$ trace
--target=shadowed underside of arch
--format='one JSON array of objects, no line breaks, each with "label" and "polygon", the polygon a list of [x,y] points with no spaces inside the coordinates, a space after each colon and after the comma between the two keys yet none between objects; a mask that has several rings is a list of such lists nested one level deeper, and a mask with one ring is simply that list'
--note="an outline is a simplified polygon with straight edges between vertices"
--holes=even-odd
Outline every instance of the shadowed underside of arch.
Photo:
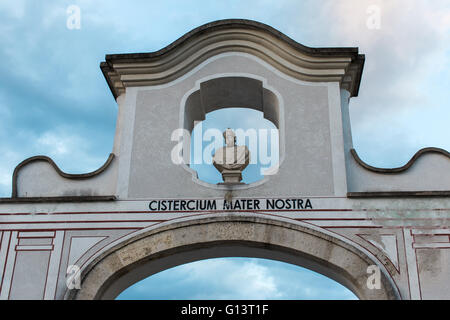
[{"label": "shadowed underside of arch", "polygon": [[[397,299],[401,297],[386,270],[373,258],[355,246],[331,235],[325,230],[314,229],[302,223],[292,222],[287,219],[274,219],[259,215],[232,213],[234,214],[219,214],[188,218],[144,230],[130,238],[108,249],[95,258],[81,273],[81,289],[69,291],[65,297],[69,299],[112,299],[133,284],[151,275],[175,266],[203,259],[223,257],[253,257],[277,260],[301,266],[323,274],[349,288],[361,299]],[[381,289],[369,289],[367,285],[367,268],[372,265],[379,265],[381,272]]]}]

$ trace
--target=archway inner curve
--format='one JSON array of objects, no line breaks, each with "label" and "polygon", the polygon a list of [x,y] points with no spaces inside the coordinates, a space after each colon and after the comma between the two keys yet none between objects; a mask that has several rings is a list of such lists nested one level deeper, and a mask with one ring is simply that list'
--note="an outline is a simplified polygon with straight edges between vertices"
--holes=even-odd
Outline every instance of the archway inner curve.
[{"label": "archway inner curve", "polygon": [[[218,187],[215,183],[210,183],[209,179],[199,179],[197,170],[204,164],[211,164],[212,156],[210,152],[222,147],[222,133],[217,129],[223,125],[223,119],[215,122],[215,128],[209,128],[209,132],[203,133],[203,129],[198,129],[197,125],[206,120],[206,114],[233,109],[246,109],[260,113],[265,121],[272,124],[272,128],[268,131],[268,126],[259,124],[251,128],[239,128],[233,123],[230,128],[239,129],[235,132],[238,144],[244,145],[246,140],[250,141],[251,154],[250,158],[251,166],[263,161],[264,166],[259,175],[273,175],[284,159],[284,132],[283,107],[278,93],[266,86],[265,80],[253,75],[246,75],[228,74],[212,79],[206,79],[198,83],[195,89],[191,90],[182,101],[180,124],[184,131],[182,150],[184,166],[193,176],[194,181],[209,187]],[[203,139],[207,139],[209,153],[202,149]],[[259,177],[247,185],[256,186],[255,182],[264,178]],[[270,157],[267,153],[267,143],[270,139]],[[246,114],[245,116],[253,117],[254,115]],[[194,136],[194,126],[197,130]],[[237,189],[243,187],[232,186]],[[209,149],[214,146],[213,150]]]},{"label": "archway inner curve", "polygon": [[[189,218],[145,230],[105,251],[92,261],[87,267],[81,271],[81,290],[71,290],[66,297],[72,299],[113,299],[131,285],[151,275],[178,265],[205,259],[223,257],[250,257],[270,259],[294,264],[322,274],[340,283],[352,291],[359,299],[396,299],[400,298],[397,290],[387,272],[372,258],[354,246],[328,234],[299,223],[294,223],[284,219],[273,219],[260,215],[238,214],[234,213],[209,215],[203,217]],[[370,289],[367,285],[368,274],[367,268],[374,265],[380,268],[381,289]]]},{"label": "archway inner curve", "polygon": [[216,184],[223,182],[223,177],[220,172],[213,164],[213,156],[217,151],[226,145],[223,133],[230,128],[235,135],[235,144],[238,146],[246,146],[249,153],[249,163],[242,172],[242,183],[251,184],[259,181],[265,178],[267,173],[274,173],[274,168],[279,167],[279,131],[272,122],[264,118],[262,112],[249,108],[236,108],[232,107],[213,111],[206,114],[206,119],[195,126],[191,135],[190,168],[196,171],[198,179],[207,183]]},{"label": "archway inner curve", "polygon": [[135,283],[120,293],[115,299],[120,300],[358,300],[355,294],[337,282],[311,270],[292,264],[269,259],[242,257],[224,257],[195,261],[161,271]]}]

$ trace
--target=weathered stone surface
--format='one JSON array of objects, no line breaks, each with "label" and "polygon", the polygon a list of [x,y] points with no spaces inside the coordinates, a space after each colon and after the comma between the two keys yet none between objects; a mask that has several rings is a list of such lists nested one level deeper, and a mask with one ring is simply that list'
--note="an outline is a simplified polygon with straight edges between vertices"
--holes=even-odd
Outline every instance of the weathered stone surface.
[{"label": "weathered stone surface", "polygon": [[[160,228],[152,229],[109,249],[87,267],[80,291],[74,291],[70,297],[78,299],[97,299],[112,298],[119,293],[118,288],[123,289],[130,284],[126,279],[127,273],[135,273],[138,269],[142,273],[136,278],[144,278],[151,274],[147,271],[155,269],[152,265],[158,264],[158,257],[182,255],[187,252],[192,252],[190,261],[223,256],[223,249],[229,246],[247,248],[249,252],[261,250],[275,259],[280,255],[284,257],[289,256],[290,262],[302,266],[307,259],[309,268],[316,270],[350,287],[362,299],[393,299],[400,298],[391,278],[382,265],[354,247],[343,241],[300,224],[278,221],[260,217],[241,215],[215,215],[204,218],[175,223]],[[367,289],[367,268],[370,264],[380,266],[383,286],[378,290]],[[116,284],[122,282],[124,287],[116,287],[114,291],[110,290],[109,285],[114,282]],[[186,263],[182,258],[179,262],[174,259],[173,264]],[[215,249],[205,254],[202,250],[206,248]]]}]

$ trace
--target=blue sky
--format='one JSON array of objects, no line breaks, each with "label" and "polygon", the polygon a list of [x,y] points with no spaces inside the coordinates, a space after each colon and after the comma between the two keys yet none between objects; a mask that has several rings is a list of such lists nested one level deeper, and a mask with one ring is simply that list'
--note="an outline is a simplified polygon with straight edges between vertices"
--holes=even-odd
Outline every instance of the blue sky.
[{"label": "blue sky", "polygon": [[[105,54],[155,51],[167,45],[197,26],[217,19],[234,18],[252,19],[268,24],[301,43],[310,47],[356,46],[367,56],[359,96],[351,100],[350,107],[354,146],[363,160],[375,166],[390,167],[404,165],[419,148],[431,146],[450,150],[450,106],[450,2],[446,0],[355,0],[203,1],[180,1],[42,0],[0,0],[0,197],[8,197],[11,193],[11,177],[15,166],[25,158],[40,154],[52,157],[62,170],[72,173],[81,173],[97,169],[104,163],[112,149],[117,107],[99,68]],[[276,274],[285,274],[265,262],[253,260],[232,260],[232,264],[243,268],[248,263],[268,269],[261,281],[265,281]],[[81,29],[72,31],[66,27],[67,9],[72,4],[81,9]],[[380,24],[378,29],[367,28],[371,4],[380,9]],[[219,297],[228,284],[216,282],[215,291],[210,297]],[[173,292],[183,291],[188,297],[195,288],[190,286],[180,289],[174,287]],[[204,277],[215,277],[215,272],[205,273]],[[202,264],[198,261],[193,268],[201,268]],[[179,270],[193,270],[185,266]],[[274,286],[281,286],[275,279]],[[308,283],[312,291],[314,285]]]},{"label": "blue sky", "polygon": [[[132,299],[140,300],[144,298],[158,300],[195,299],[210,299],[233,300],[245,299],[256,300],[265,299],[302,300],[333,299],[348,300],[358,299],[353,293],[338,283],[308,270],[294,265],[272,260],[249,258],[218,258],[194,262],[163,271],[137,283],[120,294],[117,298],[121,300]],[[213,273],[216,276],[205,276]],[[179,288],[188,288],[183,291]]]},{"label": "blue sky", "polygon": [[[191,135],[191,162],[190,167],[197,171],[198,178],[209,183],[215,184],[223,181],[222,177],[218,170],[213,166],[203,161],[212,158],[204,158],[205,149],[211,150],[208,146],[212,145],[217,146],[224,146],[224,140],[221,134],[217,143],[214,137],[206,139],[204,138],[201,144],[203,152],[201,154],[195,151],[197,137],[208,137],[204,134],[209,130],[216,130],[223,133],[227,128],[231,128],[236,132],[243,130],[242,132],[250,134],[253,129],[258,138],[257,144],[253,150],[250,146],[250,137],[245,138],[246,142],[241,142],[237,140],[236,145],[246,144],[249,148],[251,160],[249,164],[242,173],[243,183],[251,183],[263,179],[264,177],[261,172],[277,164],[279,158],[278,141],[278,137],[272,134],[270,130],[276,130],[276,126],[270,121],[264,118],[262,112],[256,110],[245,108],[225,108],[208,113],[205,117],[205,120],[195,126]],[[259,154],[263,152],[260,147],[262,140],[266,142],[267,152],[263,154],[267,157],[267,162],[262,164]],[[267,140],[259,137],[259,130],[267,130]],[[276,148],[272,151],[271,147],[272,143],[271,139],[275,139]],[[212,149],[211,157],[214,155],[214,149]]]}]

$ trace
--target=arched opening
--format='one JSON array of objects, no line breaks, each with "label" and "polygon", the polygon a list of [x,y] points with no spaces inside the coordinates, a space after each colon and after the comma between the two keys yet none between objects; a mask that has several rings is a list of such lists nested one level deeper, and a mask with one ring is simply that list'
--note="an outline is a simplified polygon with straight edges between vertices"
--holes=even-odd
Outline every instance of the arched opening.
[{"label": "arched opening", "polygon": [[212,156],[217,149],[225,146],[224,140],[222,134],[227,128],[230,128],[236,133],[237,146],[246,145],[250,152],[250,162],[242,173],[243,183],[250,184],[263,179],[267,171],[269,171],[279,164],[279,143],[278,130],[272,122],[264,118],[263,112],[248,108],[232,108],[225,108],[207,113],[205,119],[196,125],[191,134],[190,156],[191,155],[190,167],[197,172],[198,179],[211,184],[217,184],[223,182],[221,175],[211,162]]},{"label": "arched opening", "polygon": [[[81,289],[68,291],[66,298],[73,299],[113,299],[131,285],[149,276],[172,267],[199,260],[222,257],[252,257],[276,260],[304,267],[327,276],[348,288],[360,299],[398,299],[400,296],[388,272],[371,254],[351,243],[320,229],[301,223],[282,218],[273,218],[260,215],[230,213],[226,215],[222,214],[212,214],[201,217],[189,217],[161,224],[141,231],[102,252],[81,271]],[[371,265],[380,269],[380,289],[375,289],[367,287],[367,270]]]},{"label": "arched opening", "polygon": [[274,91],[265,87],[263,80],[240,76],[224,76],[199,82],[196,87],[188,93],[182,103],[182,115],[181,124],[188,137],[183,140],[183,157],[186,167],[193,175],[193,180],[197,182],[202,181],[211,186],[215,186],[222,181],[221,176],[212,165],[212,156],[216,150],[224,146],[223,131],[227,128],[233,129],[236,135],[238,145],[246,145],[250,151],[250,164],[243,177],[244,183],[251,185],[268,176],[276,173],[279,166],[283,159],[284,149],[284,131],[282,108],[280,100]]},{"label": "arched opening", "polygon": [[294,265],[279,261],[257,258],[232,257],[234,258],[216,258],[193,262],[165,270],[142,280],[127,288],[117,296],[116,300],[242,300],[353,300],[358,299],[350,290],[333,280],[313,271]]}]

